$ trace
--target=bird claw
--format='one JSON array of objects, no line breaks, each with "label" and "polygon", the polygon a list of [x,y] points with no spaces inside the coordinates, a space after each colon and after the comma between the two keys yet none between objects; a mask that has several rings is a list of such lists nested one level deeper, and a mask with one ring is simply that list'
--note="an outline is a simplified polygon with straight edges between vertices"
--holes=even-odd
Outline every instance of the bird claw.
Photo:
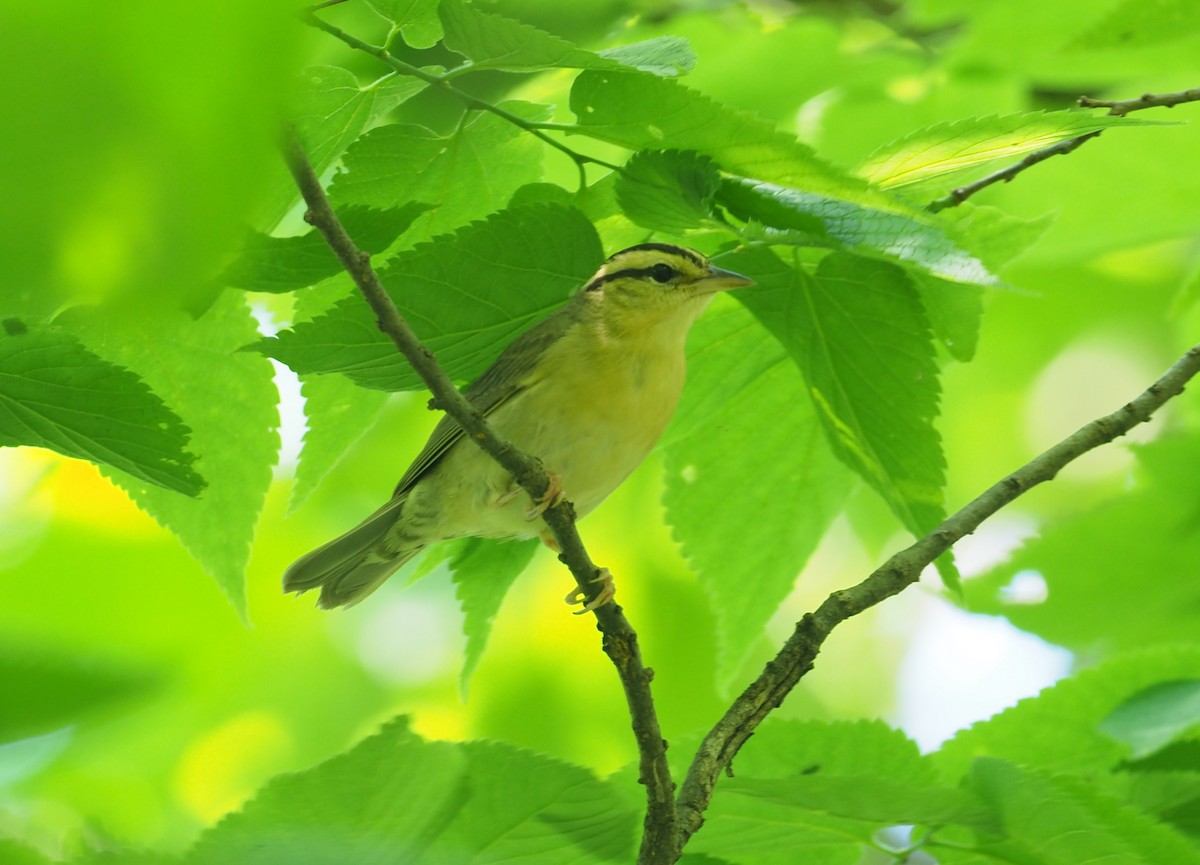
[{"label": "bird claw", "polygon": [[527,521],[533,521],[539,518],[548,508],[558,504],[565,499],[560,476],[552,472],[547,472],[548,486],[545,493],[535,501],[532,507],[525,511],[525,517]]},{"label": "bird claw", "polygon": [[584,586],[578,585],[564,599],[568,605],[583,605],[582,609],[575,611],[575,615],[584,614],[613,601],[615,597],[615,584],[611,572],[606,568],[601,568],[589,583],[602,585],[600,592],[591,600],[587,602],[587,591]]}]

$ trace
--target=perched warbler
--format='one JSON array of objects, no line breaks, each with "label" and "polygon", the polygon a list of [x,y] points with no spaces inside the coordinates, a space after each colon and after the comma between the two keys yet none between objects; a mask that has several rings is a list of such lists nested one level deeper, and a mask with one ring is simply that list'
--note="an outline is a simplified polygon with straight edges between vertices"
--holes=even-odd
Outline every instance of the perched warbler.
[{"label": "perched warbler", "polygon": [[[717,292],[753,284],[750,278],[713,266],[704,255],[675,245],[646,243],[613,254],[560,310],[519,336],[464,393],[502,437],[541,460],[551,477],[551,491],[535,503],[485,451],[466,439],[456,421],[444,416],[397,486],[390,500],[353,529],[297,560],[284,574],[284,590],[302,592],[320,587],[319,605],[325,609],[359,601],[431,543],[459,537],[518,538],[539,534],[552,548],[554,544],[540,514],[560,497],[571,501],[579,518],[589,513],[639,465],[661,436],[680,398],[685,376],[685,339],[691,326]],[[611,577],[587,609],[612,600]],[[570,603],[582,603],[582,591],[567,596]]]}]

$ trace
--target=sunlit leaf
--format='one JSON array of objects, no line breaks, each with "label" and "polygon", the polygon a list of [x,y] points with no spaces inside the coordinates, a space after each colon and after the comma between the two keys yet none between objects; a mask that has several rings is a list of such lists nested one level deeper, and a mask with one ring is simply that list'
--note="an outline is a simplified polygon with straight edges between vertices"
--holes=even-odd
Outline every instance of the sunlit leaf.
[{"label": "sunlit leaf", "polygon": [[195,457],[187,449],[190,431],[180,418],[134,373],[87,350],[71,335],[55,329],[28,330],[15,319],[5,322],[8,333],[0,336],[0,446],[35,446],[120,469],[140,481],[195,497],[205,484],[193,468]]},{"label": "sunlit leaf", "polygon": [[857,169],[858,175],[885,187],[897,187],[960,171],[998,159],[1014,160],[1026,154],[1070,138],[1121,125],[1146,125],[1126,118],[1108,116],[1098,112],[1076,109],[1050,112],[1032,112],[971,118],[939,123],[916,131],[875,151]]},{"label": "sunlit leaf", "polygon": [[846,469],[832,456],[799,374],[780,345],[764,336],[761,326],[742,308],[730,303],[709,311],[694,327],[690,338],[688,384],[667,438],[665,450],[666,486],[664,499],[673,534],[700,577],[711,600],[718,636],[718,676],[728,683],[797,578],[852,485]]},{"label": "sunlit leaf", "polygon": [[215,579],[238,610],[244,612],[244,571],[254,527],[265,497],[279,445],[277,401],[271,366],[264,358],[239,350],[257,336],[257,328],[242,295],[228,291],[201,319],[162,310],[117,310],[77,311],[68,318],[69,325],[96,354],[133,369],[174,406],[193,432],[191,442],[199,456],[196,467],[209,483],[201,497],[193,499],[149,486],[138,478],[116,470],[107,473],[144,510],[172,532]]},{"label": "sunlit leaf", "polygon": [[632,221],[647,228],[669,232],[679,232],[696,227],[712,218],[712,203],[720,182],[717,167],[711,160],[697,154],[677,151],[644,151],[633,155],[616,181],[616,195],[622,209]]}]

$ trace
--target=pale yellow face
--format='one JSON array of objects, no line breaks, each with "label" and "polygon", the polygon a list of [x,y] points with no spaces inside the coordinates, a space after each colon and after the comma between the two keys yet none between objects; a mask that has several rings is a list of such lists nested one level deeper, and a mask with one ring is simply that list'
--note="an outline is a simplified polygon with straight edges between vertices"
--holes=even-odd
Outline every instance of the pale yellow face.
[{"label": "pale yellow face", "polygon": [[638,321],[651,328],[658,319],[674,317],[673,313],[693,306],[692,317],[698,314],[716,292],[753,284],[751,279],[713,266],[706,256],[692,250],[668,244],[648,243],[626,249],[611,256],[580,291],[600,294],[607,319],[620,320],[628,326],[637,326]]}]

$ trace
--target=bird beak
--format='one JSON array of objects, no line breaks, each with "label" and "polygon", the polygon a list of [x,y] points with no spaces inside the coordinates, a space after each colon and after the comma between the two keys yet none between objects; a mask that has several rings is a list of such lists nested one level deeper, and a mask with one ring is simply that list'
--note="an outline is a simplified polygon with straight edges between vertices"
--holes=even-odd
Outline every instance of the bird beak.
[{"label": "bird beak", "polygon": [[715,293],[721,291],[730,290],[755,284],[754,280],[732,271],[710,266],[707,275],[694,283],[694,288],[700,293]]}]

